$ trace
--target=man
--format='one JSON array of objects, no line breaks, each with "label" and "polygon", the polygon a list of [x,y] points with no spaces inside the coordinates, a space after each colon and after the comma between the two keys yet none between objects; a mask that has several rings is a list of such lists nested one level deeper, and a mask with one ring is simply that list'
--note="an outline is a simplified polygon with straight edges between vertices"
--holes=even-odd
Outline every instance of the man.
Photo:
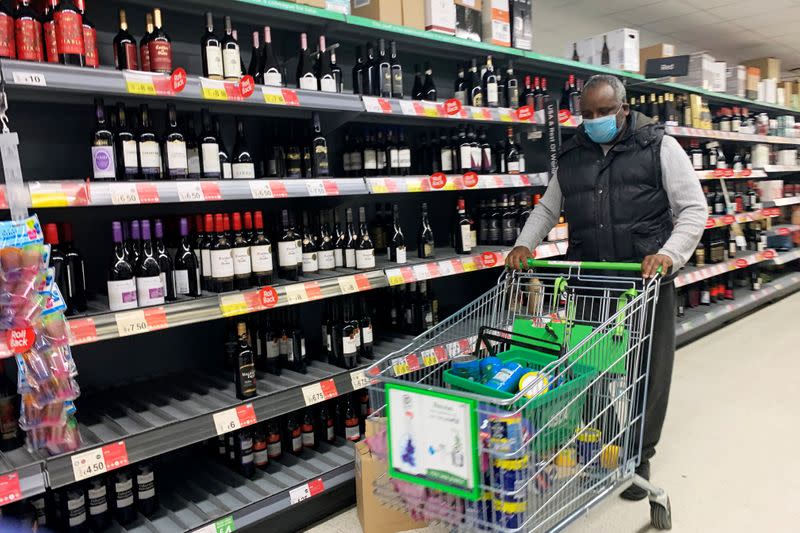
[{"label": "man", "polygon": [[[609,261],[642,262],[642,277],[652,278],[660,266],[665,276],[655,314],[642,450],[642,462],[635,472],[649,481],[650,468],[649,461],[654,456],[666,413],[675,351],[675,289],[671,274],[681,268],[691,256],[703,233],[707,216],[707,203],[689,158],[675,139],[665,135],[663,127],[641,113],[629,110],[624,86],[618,78],[610,75],[595,75],[584,86],[581,107],[583,122],[573,137],[563,144],[559,155],[558,174],[549,184],[546,193],[529,218],[507,259],[507,267],[519,269],[558,220],[562,207],[570,228],[568,259],[575,261]],[[620,494],[626,499],[641,500],[648,495],[644,489],[633,485]]]}]

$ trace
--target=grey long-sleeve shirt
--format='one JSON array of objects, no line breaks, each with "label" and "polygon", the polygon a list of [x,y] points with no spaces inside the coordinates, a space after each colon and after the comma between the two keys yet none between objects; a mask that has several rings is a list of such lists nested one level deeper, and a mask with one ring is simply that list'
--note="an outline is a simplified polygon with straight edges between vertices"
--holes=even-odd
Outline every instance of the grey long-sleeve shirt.
[{"label": "grey long-sleeve shirt", "polygon": [[[708,215],[706,199],[690,160],[675,138],[665,135],[662,141],[660,156],[662,171],[662,182],[669,201],[674,223],[674,228],[670,237],[658,253],[669,256],[673,263],[673,272],[684,266],[692,255],[704,231]],[[525,246],[532,250],[537,246],[558,221],[562,203],[562,193],[557,178],[553,178],[550,182],[544,195],[529,217],[514,246]],[[606,153],[610,147],[603,146]]]}]

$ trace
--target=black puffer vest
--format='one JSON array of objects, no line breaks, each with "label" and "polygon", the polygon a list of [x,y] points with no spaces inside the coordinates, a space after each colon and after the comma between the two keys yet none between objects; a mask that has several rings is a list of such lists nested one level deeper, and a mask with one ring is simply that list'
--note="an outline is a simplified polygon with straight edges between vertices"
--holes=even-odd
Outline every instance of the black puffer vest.
[{"label": "black puffer vest", "polygon": [[662,185],[660,151],[664,128],[638,112],[631,112],[622,139],[604,156],[602,147],[590,140],[581,126],[575,135],[563,145],[559,156],[558,179],[563,194],[565,215],[569,225],[569,240],[568,259],[575,261],[608,261],[639,262],[646,256],[656,253],[665,243],[673,229],[672,216],[667,196]]}]

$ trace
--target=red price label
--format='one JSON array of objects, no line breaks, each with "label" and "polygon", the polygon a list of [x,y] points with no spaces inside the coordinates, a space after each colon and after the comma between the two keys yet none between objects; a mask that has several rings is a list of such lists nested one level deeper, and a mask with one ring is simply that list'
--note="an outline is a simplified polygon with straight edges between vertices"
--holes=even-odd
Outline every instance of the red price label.
[{"label": "red price label", "polygon": [[221,193],[218,184],[213,182],[207,181],[201,181],[200,184],[203,194],[205,201],[218,201],[222,200]]},{"label": "red price label", "polygon": [[261,305],[269,309],[277,305],[279,297],[275,289],[270,286],[260,288],[258,292],[259,297],[259,301]]},{"label": "red price label", "polygon": [[781,212],[780,208],[767,208],[762,210],[762,214],[766,217],[770,217],[779,216]]},{"label": "red price label", "polygon": [[777,235],[782,236],[786,236],[790,234],[790,230],[787,228],[783,227],[781,228],[777,228],[776,231]]},{"label": "red price label", "polygon": [[274,180],[270,182],[270,187],[274,198],[288,198],[288,193],[284,183],[280,180]]},{"label": "red price label", "polygon": [[750,169],[743,169],[740,173],[741,176],[744,177],[748,177],[752,175],[752,170]]},{"label": "red price label", "polygon": [[247,405],[237,406],[236,409],[236,413],[241,427],[244,427],[255,424],[257,422],[257,418],[254,409],[253,404],[245,404]]},{"label": "red price label", "polygon": [[462,103],[457,99],[453,98],[444,102],[444,110],[447,115],[455,115],[460,113],[462,109]]},{"label": "red price label", "polygon": [[173,92],[176,93],[182,92],[186,86],[188,78],[185,69],[180,67],[175,69],[170,77],[171,81],[171,87]]},{"label": "red price label", "polygon": [[467,339],[462,339],[458,341],[458,345],[460,350],[462,354],[467,353],[470,349],[470,341]]},{"label": "red price label", "polygon": [[331,378],[320,382],[320,387],[325,397],[325,400],[329,400],[338,397],[338,391],[335,384],[334,379]]},{"label": "red price label", "polygon": [[82,319],[72,319],[68,321],[70,337],[70,344],[75,345],[93,342],[97,340],[97,332],[95,323],[93,318],[84,318]]},{"label": "red price label", "polygon": [[463,265],[461,261],[457,259],[453,259],[451,260],[450,261],[451,265],[456,273],[463,273],[464,271]]},{"label": "red price label", "polygon": [[708,229],[712,228],[716,226],[716,220],[713,218],[708,218],[705,225],[705,228]]},{"label": "red price label", "polygon": [[724,170],[724,176],[727,177],[733,177],[734,175],[734,170],[729,168]]},{"label": "red price label", "polygon": [[722,169],[718,168],[713,171],[713,176],[716,178],[720,178],[725,176],[725,169]]},{"label": "red price label", "polygon": [[150,330],[161,329],[168,327],[168,323],[165,309],[162,307],[144,308],[144,317],[150,329]]},{"label": "red price label", "polygon": [[430,186],[435,189],[441,189],[445,186],[447,182],[447,178],[445,174],[440,172],[436,172],[430,176]]},{"label": "red price label", "polygon": [[419,358],[417,354],[410,354],[405,357],[406,363],[411,371],[419,370],[421,368]]},{"label": "red price label", "polygon": [[337,196],[340,194],[338,186],[336,182],[332,180],[323,180],[323,185],[325,189],[326,195],[331,196]]},{"label": "red price label", "polygon": [[559,122],[563,124],[567,122],[571,119],[572,116],[569,110],[560,110],[558,113],[558,118]]},{"label": "red price label", "polygon": [[481,260],[485,267],[489,268],[493,267],[497,265],[497,255],[493,252],[484,252],[481,256]]},{"label": "red price label", "polygon": [[741,258],[735,260],[734,265],[738,268],[746,268],[748,265],[748,261],[745,259]]},{"label": "red price label", "polygon": [[770,260],[775,258],[777,253],[773,250],[769,249],[762,252],[762,257],[766,260]]},{"label": "red price label", "polygon": [[463,181],[464,187],[469,188],[474,188],[478,183],[478,177],[477,173],[473,172],[468,172],[463,175]]},{"label": "red price label", "polygon": [[405,283],[410,283],[416,281],[412,268],[408,267],[402,267],[400,270]]},{"label": "red price label", "polygon": [[17,501],[22,499],[21,489],[18,474],[15,472],[0,476],[0,506]]},{"label": "red price label", "polygon": [[736,219],[734,215],[726,215],[722,218],[722,222],[726,225],[730,225],[736,222]]},{"label": "red price label", "polygon": [[137,183],[136,188],[139,198],[139,202],[143,204],[158,203],[160,202],[160,198],[157,186],[151,183]]},{"label": "red price label", "polygon": [[520,107],[516,111],[517,117],[519,121],[529,121],[533,117],[534,113],[533,106],[528,105]]},{"label": "red price label", "polygon": [[435,346],[433,350],[438,362],[440,363],[444,362],[448,360],[448,355],[446,350],[443,346],[439,345],[441,346]]},{"label": "red price label", "polygon": [[427,266],[428,271],[431,278],[441,277],[441,274],[438,263],[428,263]]},{"label": "red price label", "polygon": [[36,337],[34,329],[31,327],[26,328],[14,328],[6,331],[6,344],[11,352],[17,354],[21,354],[31,349]]},{"label": "red price label", "polygon": [[323,480],[320,478],[308,482],[308,488],[309,492],[312,497],[324,491],[324,487]]},{"label": "red price label", "polygon": [[359,291],[365,291],[371,289],[371,285],[368,276],[364,274],[356,274],[354,277],[356,281]]},{"label": "red price label", "polygon": [[311,281],[313,282],[308,282],[304,284],[305,290],[309,300],[314,300],[322,298],[321,289],[319,285],[316,281]]},{"label": "red price label", "polygon": [[106,472],[127,466],[129,462],[126,446],[124,441],[120,441],[116,443],[107,445],[102,447],[102,452],[106,467]]},{"label": "red price label", "polygon": [[254,78],[250,75],[246,75],[239,81],[239,89],[243,98],[247,99],[254,93],[255,89],[255,83]]}]

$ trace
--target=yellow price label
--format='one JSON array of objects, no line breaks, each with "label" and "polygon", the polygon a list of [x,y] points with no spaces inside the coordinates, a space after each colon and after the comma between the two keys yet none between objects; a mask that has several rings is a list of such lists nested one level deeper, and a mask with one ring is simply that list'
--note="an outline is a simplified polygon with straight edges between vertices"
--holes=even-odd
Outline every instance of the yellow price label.
[{"label": "yellow price label", "polygon": [[424,111],[424,116],[437,118],[440,116],[439,113],[438,108],[434,106],[425,106]]},{"label": "yellow price label", "polygon": [[64,192],[47,192],[35,193],[31,192],[31,204],[33,208],[56,207],[65,207],[69,205],[68,198]]},{"label": "yellow price label", "polygon": [[373,193],[379,194],[388,193],[389,191],[386,185],[381,184],[377,184],[373,186]]},{"label": "yellow price label", "polygon": [[267,92],[263,93],[265,103],[275,105],[286,105],[285,97],[281,94]]},{"label": "yellow price label", "polygon": [[443,190],[449,191],[456,190],[456,184],[453,180],[448,180],[448,182],[444,185]]},{"label": "yellow price label", "polygon": [[431,354],[427,355],[425,355],[422,360],[425,367],[436,365],[438,361],[435,355]]},{"label": "yellow price label", "polygon": [[157,95],[155,87],[152,81],[141,81],[127,80],[126,84],[128,93],[133,94],[146,95],[153,96]]},{"label": "yellow price label", "polygon": [[226,295],[220,296],[220,309],[223,316],[228,317],[249,313],[249,309],[243,294],[233,294],[231,295]]},{"label": "yellow price label", "polygon": [[420,180],[416,179],[411,179],[406,181],[408,193],[409,192],[421,192],[422,188]]},{"label": "yellow price label", "polygon": [[473,107],[471,112],[472,116],[473,119],[482,120],[485,118],[483,112],[482,108],[477,107]]},{"label": "yellow price label", "polygon": [[476,262],[475,264],[474,260],[471,259],[463,262],[463,267],[466,272],[476,271],[477,269]]},{"label": "yellow price label", "polygon": [[410,366],[404,361],[402,362],[398,362],[393,365],[393,369],[396,376],[400,376],[411,372]]},{"label": "yellow price label", "polygon": [[507,111],[500,111],[499,114],[500,120],[503,122],[512,122],[513,120],[509,112]]},{"label": "yellow price label", "polygon": [[224,88],[212,87],[208,87],[204,86],[202,89],[203,98],[209,100],[227,101],[228,99],[227,94]]},{"label": "yellow price label", "polygon": [[394,276],[389,276],[389,280],[390,286],[399,285],[401,285],[405,283],[404,278],[400,275],[392,275]]}]

